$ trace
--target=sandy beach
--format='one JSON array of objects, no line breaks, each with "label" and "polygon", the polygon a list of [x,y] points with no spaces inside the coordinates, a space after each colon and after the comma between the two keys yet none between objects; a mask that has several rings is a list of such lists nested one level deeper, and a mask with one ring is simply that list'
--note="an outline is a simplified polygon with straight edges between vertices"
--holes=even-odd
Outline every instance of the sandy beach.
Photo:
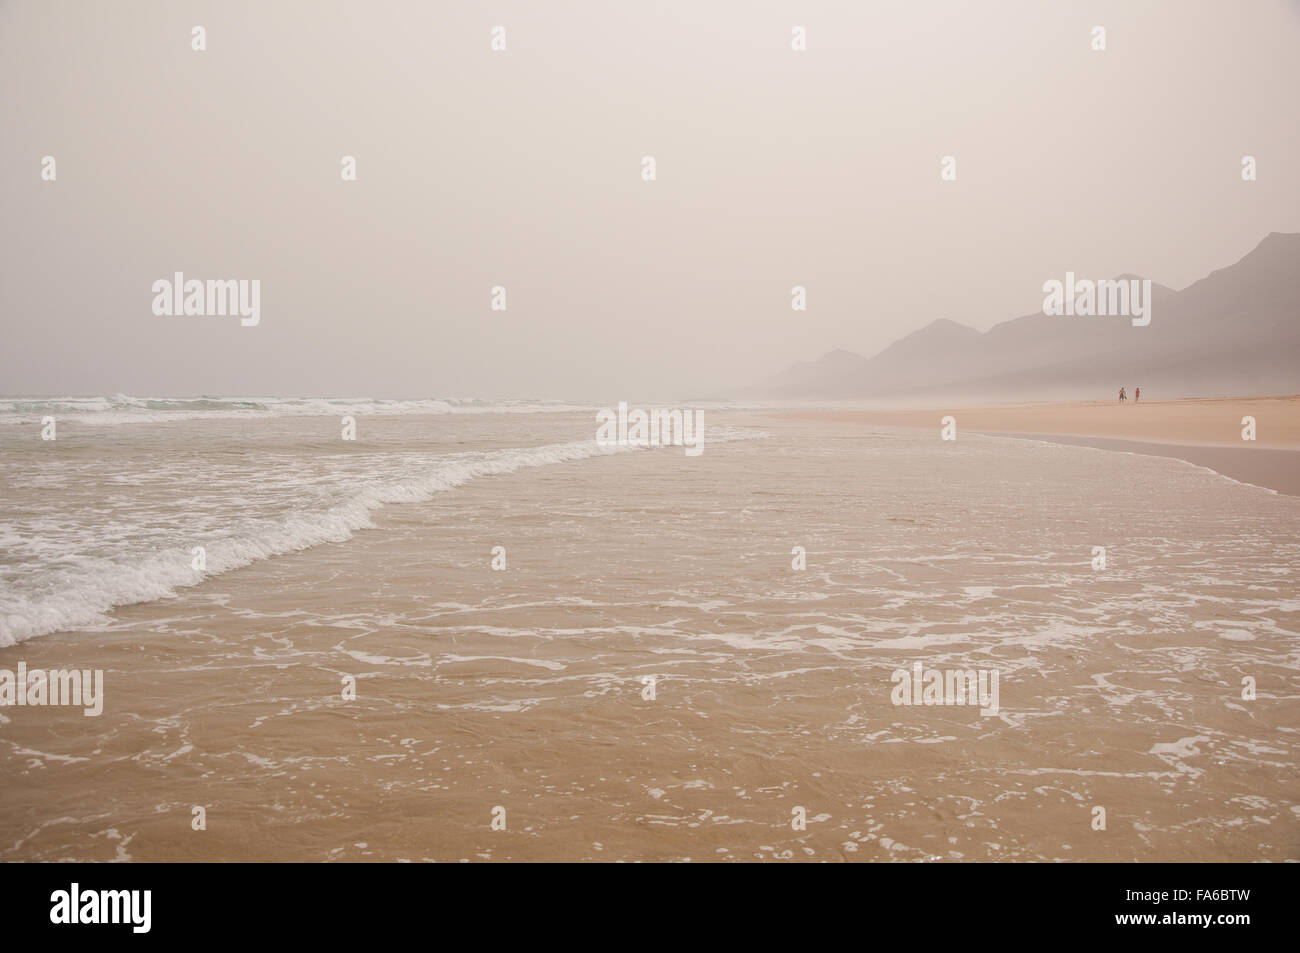
[{"label": "sandy beach", "polygon": [[[953,415],[960,432],[1012,435],[1125,452],[1172,457],[1211,469],[1237,480],[1291,495],[1300,495],[1300,396],[1278,397],[1196,398],[1132,402],[1100,401],[940,407],[906,410],[828,410],[783,412],[782,416],[891,428],[938,429],[943,416]],[[1242,437],[1244,417],[1255,419],[1255,439],[1249,442]]]},{"label": "sandy beach", "polygon": [[[103,715],[62,707],[0,708],[0,860],[723,860],[832,861],[1289,860],[1300,858],[1295,572],[1300,502],[1166,458],[975,434],[945,444],[935,432],[873,432],[855,419],[762,414],[712,415],[709,424],[767,436],[712,444],[696,459],[670,448],[575,458],[489,473],[373,510],[355,531],[208,577],[167,597],[112,609],[102,623],[30,637],[0,650],[0,667],[104,670]],[[345,454],[327,441],[334,419],[169,424],[68,433],[61,480],[93,496],[100,441],[114,441],[109,500],[137,491],[163,505],[135,468],[191,458],[204,480],[246,455],[268,492],[294,476],[292,526],[305,525],[303,489],[346,467],[368,488],[405,465],[416,479],[434,452],[591,438],[587,415],[365,419],[367,443]],[[997,707],[899,703],[895,678],[915,667],[998,674]],[[248,507],[264,505],[231,470]],[[504,547],[506,569],[491,569],[493,547]],[[1116,458],[1130,483],[1115,493]]]}]

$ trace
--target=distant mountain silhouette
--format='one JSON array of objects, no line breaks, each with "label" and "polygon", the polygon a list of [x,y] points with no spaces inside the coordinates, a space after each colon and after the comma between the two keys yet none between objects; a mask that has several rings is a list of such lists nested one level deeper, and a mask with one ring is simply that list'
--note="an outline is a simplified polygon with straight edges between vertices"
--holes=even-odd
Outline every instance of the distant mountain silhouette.
[{"label": "distant mountain silhouette", "polygon": [[1000,323],[984,333],[943,318],[899,340],[870,359],[838,349],[813,362],[801,362],[753,389],[753,395],[772,399],[973,397],[992,399],[1069,399],[1112,396],[1119,386],[1142,386],[1144,396],[1156,397],[1300,393],[1300,234],[1271,233],[1242,259],[1177,292],[1152,282],[1153,316],[1148,327],[1135,327],[1125,317],[1027,315]]}]

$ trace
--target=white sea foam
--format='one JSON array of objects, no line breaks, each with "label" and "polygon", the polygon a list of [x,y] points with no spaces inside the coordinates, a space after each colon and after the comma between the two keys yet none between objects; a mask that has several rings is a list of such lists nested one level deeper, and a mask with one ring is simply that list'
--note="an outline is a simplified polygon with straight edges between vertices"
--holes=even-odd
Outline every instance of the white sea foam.
[{"label": "white sea foam", "polygon": [[[489,400],[470,398],[435,398],[413,399],[276,397],[222,397],[208,396],[189,398],[137,397],[118,394],[110,396],[82,397],[11,397],[0,399],[0,424],[34,424],[47,415],[83,424],[106,426],[188,420],[357,415],[376,416],[495,414],[594,413],[596,404],[532,399]],[[707,401],[692,402],[689,407],[712,411],[763,409],[769,404]]]},{"label": "white sea foam", "polygon": [[[42,564],[26,569],[0,587],[0,647],[48,633],[103,624],[110,608],[174,596],[177,589],[198,584],[202,579],[279,555],[349,539],[358,530],[372,526],[372,512],[386,504],[425,501],[478,477],[638,450],[634,447],[601,447],[594,439],[551,445],[435,456],[427,469],[409,464],[397,467],[398,478],[352,482],[340,488],[351,494],[319,510],[297,506],[279,517],[244,521],[232,535],[204,542],[206,569],[192,569],[190,550],[174,546],[152,547],[148,535],[116,554],[87,555],[79,548],[66,552],[42,553]],[[711,443],[761,438],[765,433],[728,428],[712,428],[709,433]],[[69,537],[77,544],[94,535],[94,530]],[[226,504],[238,511],[238,500]]]},{"label": "white sea foam", "polygon": [[32,423],[47,415],[94,425],[114,425],[204,419],[250,419],[275,417],[302,416],[450,414],[586,412],[592,408],[587,405],[537,400],[510,400],[492,401],[458,398],[435,398],[408,400],[365,398],[203,397],[185,399],[150,397],[134,397],[119,394],[107,397],[8,398],[0,401],[0,422],[13,424]]}]

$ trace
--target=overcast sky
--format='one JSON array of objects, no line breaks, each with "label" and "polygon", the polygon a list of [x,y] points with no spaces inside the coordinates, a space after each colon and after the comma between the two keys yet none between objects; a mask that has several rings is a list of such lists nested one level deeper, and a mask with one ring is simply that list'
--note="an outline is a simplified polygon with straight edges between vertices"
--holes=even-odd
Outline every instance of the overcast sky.
[{"label": "overcast sky", "polygon": [[[1270,231],[1300,231],[1300,2],[1105,2],[617,2],[575,0],[475,3],[0,0],[0,394],[456,396],[666,400],[720,394],[837,347],[868,354],[940,317],[983,328],[1041,307],[1043,282],[1068,270],[1095,278],[1131,271],[1177,288],[1238,259]],[[244,328],[237,317],[156,317],[151,285],[179,270],[188,278],[261,280],[261,324]],[[1257,157],[1258,181],[1241,181],[1241,156]],[[791,311],[791,286],[807,287],[808,311]],[[956,157],[957,181],[940,181],[942,156]],[[342,181],[342,156],[356,156],[357,182]],[[506,287],[506,312],[490,309],[494,285]],[[806,28],[807,51],[791,50],[792,27]],[[656,157],[657,181],[642,181],[644,155]],[[1107,51],[1092,51],[1092,27],[1105,27]],[[206,51],[191,49],[194,25],[206,29]],[[490,49],[496,25],[505,27],[506,52]],[[41,180],[45,155],[55,157],[57,179]]]}]

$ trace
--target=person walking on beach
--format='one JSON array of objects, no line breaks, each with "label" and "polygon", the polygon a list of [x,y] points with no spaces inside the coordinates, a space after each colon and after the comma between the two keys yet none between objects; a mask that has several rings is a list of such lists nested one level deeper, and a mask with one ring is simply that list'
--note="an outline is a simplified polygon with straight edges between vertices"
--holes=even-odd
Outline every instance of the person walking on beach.
[{"label": "person walking on beach", "polygon": [[1139,401],[1140,397],[1140,387],[1135,387],[1134,400],[1135,403]]},{"label": "person walking on beach", "polygon": [[1121,404],[1127,400],[1125,390],[1122,386],[1119,391],[1118,399]]}]

